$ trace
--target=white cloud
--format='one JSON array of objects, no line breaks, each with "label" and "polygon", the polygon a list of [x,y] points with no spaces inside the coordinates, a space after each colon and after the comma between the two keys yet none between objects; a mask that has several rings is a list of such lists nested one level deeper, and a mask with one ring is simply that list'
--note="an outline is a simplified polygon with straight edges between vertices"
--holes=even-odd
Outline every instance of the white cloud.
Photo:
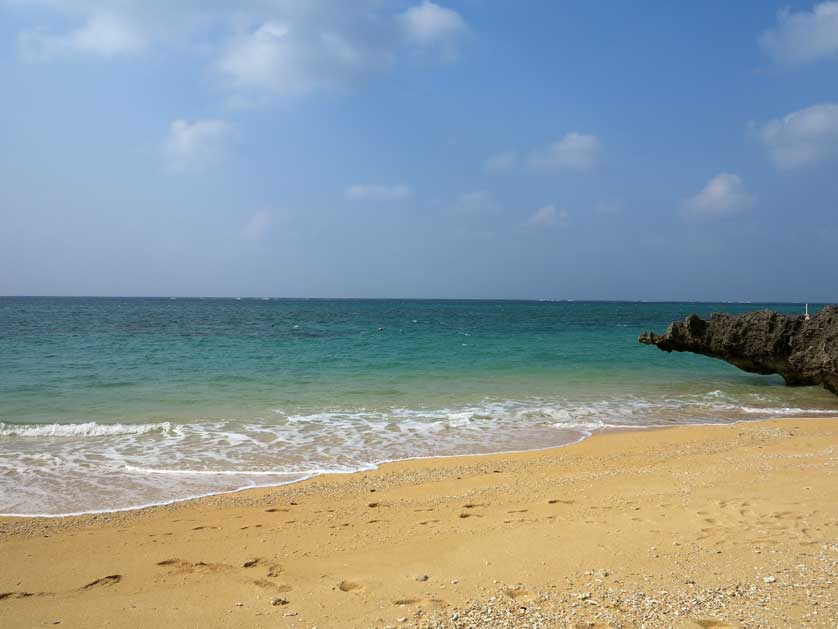
[{"label": "white cloud", "polygon": [[698,194],[684,201],[684,211],[687,216],[702,217],[714,217],[732,214],[749,207],[753,204],[755,197],[746,190],[740,177],[730,173],[721,173],[712,178],[708,182]]},{"label": "white cloud", "polygon": [[510,170],[516,167],[518,163],[518,154],[514,151],[511,150],[498,153],[489,157],[486,162],[486,171],[494,172]]},{"label": "white cloud", "polygon": [[427,0],[423,0],[422,4],[411,7],[398,17],[400,27],[406,41],[414,45],[424,47],[437,46],[447,57],[454,57],[458,56],[457,44],[471,32],[467,24],[460,14],[453,10],[436,4]]},{"label": "white cloud", "polygon": [[18,36],[18,45],[22,56],[29,60],[47,60],[64,53],[88,53],[108,57],[138,53],[143,51],[148,43],[143,34],[128,21],[117,15],[106,13],[97,13],[91,15],[80,28],[61,34],[55,34],[42,27],[23,30]]},{"label": "white cloud", "polygon": [[212,119],[190,121],[177,119],[171,123],[168,136],[164,142],[163,148],[167,166],[172,172],[202,172],[222,161],[226,154],[229,145],[235,136],[234,128],[227,121]]},{"label": "white cloud", "polygon": [[259,211],[249,218],[242,228],[241,233],[242,238],[249,240],[256,241],[264,239],[268,234],[271,228],[273,221],[273,216],[271,212],[267,211]]},{"label": "white cloud", "polygon": [[394,52],[375,38],[367,39],[362,34],[349,29],[344,30],[325,28],[302,19],[294,21],[271,20],[263,23],[253,30],[235,36],[225,47],[214,66],[234,90],[266,91],[276,93],[299,92],[348,85],[373,73],[391,68],[395,60]]},{"label": "white cloud", "polygon": [[547,148],[535,150],[530,154],[529,163],[532,168],[551,170],[573,170],[581,172],[590,172],[596,169],[600,162],[603,150],[601,142],[595,135],[581,134],[577,132],[571,132]]},{"label": "white cloud", "polygon": [[527,221],[527,225],[543,227],[566,224],[569,219],[569,213],[567,210],[557,207],[554,203],[539,209],[531,215]]},{"label": "white cloud", "polygon": [[770,121],[757,130],[758,136],[767,149],[776,166],[782,169],[792,169],[810,165],[821,160],[838,154],[838,104],[827,103],[814,105],[788,114],[782,118]]},{"label": "white cloud", "polygon": [[347,199],[355,201],[388,202],[400,201],[408,198],[412,195],[412,191],[409,186],[402,184],[393,185],[375,184],[354,184],[345,189],[345,195]]},{"label": "white cloud", "polygon": [[347,87],[393,68],[402,53],[419,48],[439,51],[445,56],[456,56],[458,44],[470,30],[460,13],[431,2],[417,4],[400,13],[397,4],[370,0],[243,0],[228,2],[201,0],[28,0],[0,0],[0,8],[19,12],[22,20],[30,19],[31,24],[19,33],[19,49],[24,58],[45,60],[73,52],[109,56],[137,53],[162,46],[200,56],[231,93],[231,102],[261,102],[271,95]]},{"label": "white cloud", "polygon": [[472,191],[461,194],[457,199],[454,205],[455,210],[465,213],[474,213],[494,211],[498,207],[497,202],[494,196],[491,192],[483,191]]},{"label": "white cloud", "polygon": [[766,53],[780,63],[795,64],[813,61],[823,58],[838,57],[838,1],[828,1],[814,5],[811,11],[792,12],[787,8],[778,13],[778,26],[765,32],[759,37],[759,44]]}]

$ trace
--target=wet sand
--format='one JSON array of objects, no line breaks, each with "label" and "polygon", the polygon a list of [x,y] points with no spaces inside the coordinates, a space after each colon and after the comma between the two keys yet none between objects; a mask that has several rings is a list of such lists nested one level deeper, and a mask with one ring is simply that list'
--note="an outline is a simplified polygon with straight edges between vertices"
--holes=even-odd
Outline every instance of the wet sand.
[{"label": "wet sand", "polygon": [[325,476],[289,486],[231,494],[131,512],[57,519],[0,518],[0,627],[438,627],[617,627],[838,626],[838,421],[831,419],[790,419],[722,426],[698,426],[597,435],[579,444],[538,452],[391,463],[374,472]]}]

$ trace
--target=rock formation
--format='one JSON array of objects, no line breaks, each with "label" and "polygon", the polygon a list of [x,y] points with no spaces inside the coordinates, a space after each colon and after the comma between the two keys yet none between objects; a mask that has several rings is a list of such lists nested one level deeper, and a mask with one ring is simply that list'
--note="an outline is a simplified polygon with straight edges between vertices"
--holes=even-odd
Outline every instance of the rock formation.
[{"label": "rock formation", "polygon": [[822,385],[838,396],[838,306],[832,305],[809,317],[788,315],[766,310],[737,315],[715,313],[708,321],[692,314],[682,322],[672,322],[663,336],[648,331],[640,335],[639,342],[656,346],[663,351],[685,351],[722,359],[746,371],[761,374],[780,374],[789,386]]}]

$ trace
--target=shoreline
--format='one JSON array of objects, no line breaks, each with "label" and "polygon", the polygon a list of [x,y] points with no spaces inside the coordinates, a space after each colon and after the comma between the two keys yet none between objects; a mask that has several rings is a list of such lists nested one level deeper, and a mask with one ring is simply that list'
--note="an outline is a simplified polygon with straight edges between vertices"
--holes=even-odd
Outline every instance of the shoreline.
[{"label": "shoreline", "polygon": [[63,518],[0,518],[0,625],[17,626],[142,626],[367,627],[485,627],[670,626],[683,627],[794,626],[833,627],[838,615],[838,418],[816,417],[598,433],[572,445],[510,454],[477,455],[392,462],[366,472],[325,475],[278,487],[252,489],[139,510]]},{"label": "shoreline", "polygon": [[[373,463],[370,467],[344,471],[316,471],[308,473],[300,473],[302,478],[280,483],[256,484],[229,490],[216,491],[163,501],[118,508],[108,508],[57,514],[32,514],[0,513],[0,522],[4,519],[60,519],[75,518],[141,511],[166,507],[221,496],[239,494],[245,492],[290,486],[309,481],[323,476],[340,475],[354,475],[379,470],[389,465],[415,461],[430,461],[476,457],[486,457],[546,452],[579,444],[598,435],[691,427],[733,426],[744,423],[790,420],[811,419],[838,420],[838,416],[827,416],[824,411],[816,410],[814,417],[799,416],[752,419],[745,418],[727,422],[695,422],[669,425],[659,424],[628,426],[606,424],[593,431],[574,430],[584,434],[576,440],[563,444],[520,450],[505,450],[501,451],[428,456],[420,456],[397,459],[387,459]],[[259,475],[274,475],[269,472],[260,472]],[[275,475],[294,474],[277,472]]]},{"label": "shoreline", "polygon": [[[249,486],[231,490],[225,490],[159,502],[121,508],[95,510],[61,514],[8,514],[0,513],[0,519],[53,519],[76,518],[140,511],[166,507],[221,496],[239,494],[243,492],[283,487],[306,482],[318,478],[328,476],[354,475],[381,470],[384,466],[415,461],[431,461],[477,457],[487,457],[544,452],[578,444],[598,434],[605,434],[609,431],[620,432],[630,432],[644,430],[673,428],[678,426],[633,426],[624,428],[608,426],[583,436],[576,440],[564,444],[521,450],[410,457],[399,459],[384,460],[374,463],[370,467],[344,471],[318,471],[309,473],[302,478],[282,483],[275,483]],[[701,425],[703,424],[681,424],[680,426]],[[705,424],[709,425],[726,425],[724,424]],[[266,472],[260,475],[271,475]],[[740,420],[744,421],[759,421],[757,420]]]}]

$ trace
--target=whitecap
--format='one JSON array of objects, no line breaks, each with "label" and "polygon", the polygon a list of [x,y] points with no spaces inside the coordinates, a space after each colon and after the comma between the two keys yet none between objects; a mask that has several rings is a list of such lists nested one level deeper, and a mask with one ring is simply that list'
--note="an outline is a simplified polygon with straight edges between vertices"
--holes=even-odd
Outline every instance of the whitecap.
[{"label": "whitecap", "polygon": [[169,432],[173,431],[172,423],[168,422],[141,424],[103,424],[92,422],[69,424],[11,424],[0,422],[0,436],[27,437],[94,437],[150,433],[155,432]]}]

